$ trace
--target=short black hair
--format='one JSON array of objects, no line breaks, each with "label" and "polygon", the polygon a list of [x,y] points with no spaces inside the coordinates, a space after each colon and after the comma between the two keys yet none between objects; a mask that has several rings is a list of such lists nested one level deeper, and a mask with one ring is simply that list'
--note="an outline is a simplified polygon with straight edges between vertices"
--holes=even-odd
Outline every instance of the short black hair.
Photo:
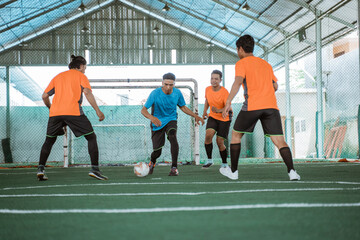
[{"label": "short black hair", "polygon": [[86,65],[87,63],[85,58],[81,56],[79,56],[71,55],[71,61],[68,66],[70,70],[71,69],[80,69],[80,65]]},{"label": "short black hair", "polygon": [[219,78],[222,79],[222,72],[219,70],[213,70],[211,74],[217,74],[221,77]]},{"label": "short black hair", "polygon": [[246,54],[247,53],[253,53],[255,42],[253,37],[249,35],[246,35],[242,36],[237,40],[236,45],[237,49],[241,49],[239,48],[242,47]]},{"label": "short black hair", "polygon": [[163,76],[163,80],[167,79],[174,80],[174,82],[176,78],[174,74],[169,72],[169,73],[164,74]]}]

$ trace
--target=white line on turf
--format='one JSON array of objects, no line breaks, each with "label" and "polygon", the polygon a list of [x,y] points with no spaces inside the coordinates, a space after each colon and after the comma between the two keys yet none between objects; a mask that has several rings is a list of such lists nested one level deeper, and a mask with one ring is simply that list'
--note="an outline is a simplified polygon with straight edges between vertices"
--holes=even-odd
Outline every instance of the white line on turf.
[{"label": "white line on turf", "polygon": [[258,209],[281,208],[323,208],[346,207],[360,207],[360,202],[355,203],[294,203],[272,204],[253,204],[237,205],[219,206],[197,207],[184,207],[162,208],[144,208],[122,209],[58,209],[30,210],[8,209],[0,209],[0,213],[5,214],[48,214],[71,213],[144,213],[167,212],[190,211],[208,211],[225,210],[248,209]]},{"label": "white line on turf", "polygon": [[223,194],[246,193],[270,192],[292,192],[315,191],[355,191],[360,190],[360,188],[296,188],[294,189],[258,189],[236,190],[223,191],[207,192],[175,192],[141,193],[92,193],[58,194],[20,194],[4,195],[0,195],[0,198],[13,198],[36,197],[93,197],[102,196],[100,197],[109,196],[153,196],[170,195],[174,195],[195,196],[209,194]]},{"label": "white line on turf", "polygon": [[228,181],[224,182],[129,182],[109,183],[83,184],[75,184],[53,185],[40,185],[36,186],[18,187],[8,187],[0,189],[1,190],[17,190],[28,189],[51,188],[58,188],[63,187],[67,188],[70,187],[99,186],[104,186],[127,185],[190,185],[188,184],[197,185],[202,185],[225,184],[271,184],[275,183],[284,184],[335,184],[356,185],[360,185],[360,182],[355,182],[333,181]]}]

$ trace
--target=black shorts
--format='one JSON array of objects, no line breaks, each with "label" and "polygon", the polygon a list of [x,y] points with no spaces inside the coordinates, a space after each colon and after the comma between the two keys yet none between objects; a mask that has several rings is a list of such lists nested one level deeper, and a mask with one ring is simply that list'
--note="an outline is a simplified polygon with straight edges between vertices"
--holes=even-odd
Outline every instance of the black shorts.
[{"label": "black shorts", "polygon": [[217,136],[222,138],[227,139],[231,121],[222,121],[209,117],[207,121],[206,127],[206,131],[208,129],[214,129],[217,134]]},{"label": "black shorts", "polygon": [[171,121],[161,129],[156,131],[152,131],[152,138],[153,150],[155,151],[161,149],[165,144],[165,134],[169,135],[170,130],[175,130],[175,134],[177,130],[177,121]]},{"label": "black shorts", "polygon": [[260,110],[250,111],[245,111],[241,110],[235,122],[233,129],[237,132],[248,133],[252,133],[258,120],[260,119],[264,133],[264,134],[268,136],[273,135],[283,135],[283,131],[282,129],[280,113],[277,109],[264,109]]},{"label": "black shorts", "polygon": [[65,115],[67,116],[58,116],[50,117],[48,123],[47,130],[47,134],[45,134],[49,137],[55,137],[60,135],[64,135],[64,132],[63,127],[68,126],[72,131],[76,137],[81,137],[81,136],[90,134],[94,132],[93,128],[90,122],[86,116],[85,115],[75,116],[69,116]]}]

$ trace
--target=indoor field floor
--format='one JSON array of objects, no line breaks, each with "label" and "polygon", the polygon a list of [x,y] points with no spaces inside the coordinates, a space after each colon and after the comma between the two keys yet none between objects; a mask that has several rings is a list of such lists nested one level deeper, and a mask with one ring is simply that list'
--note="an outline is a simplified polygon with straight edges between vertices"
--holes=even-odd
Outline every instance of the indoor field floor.
[{"label": "indoor field floor", "polygon": [[179,165],[179,176],[173,177],[168,176],[170,166],[156,166],[153,175],[141,178],[134,175],[132,166],[114,167],[101,167],[103,174],[109,177],[109,181],[100,181],[87,176],[89,168],[82,167],[70,168],[50,167],[45,169],[50,180],[41,182],[36,180],[36,168],[20,168],[0,169],[0,239],[167,239],[303,239],[360,239],[360,163],[322,162],[318,163],[295,163],[296,170],[301,176],[301,181],[289,182],[285,165],[280,163],[239,164],[239,180],[233,181],[222,176],[219,172],[219,165],[215,165],[208,169],[203,169],[199,166],[187,165]]}]

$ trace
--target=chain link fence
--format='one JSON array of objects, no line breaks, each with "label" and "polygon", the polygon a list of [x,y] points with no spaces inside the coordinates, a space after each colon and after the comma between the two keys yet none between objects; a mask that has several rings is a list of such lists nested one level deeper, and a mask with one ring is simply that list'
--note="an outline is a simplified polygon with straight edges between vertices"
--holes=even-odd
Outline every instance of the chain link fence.
[{"label": "chain link fence", "polygon": [[[55,73],[65,71],[71,54],[86,56],[89,63],[87,74],[89,78],[107,73],[112,66],[117,66],[118,73],[113,73],[112,78],[118,78],[124,71],[127,78],[131,79],[136,74],[143,73],[142,78],[146,78],[149,70],[158,66],[157,78],[169,70],[170,66],[178,66],[177,78],[193,78],[198,81],[199,101],[198,113],[202,114],[205,88],[210,85],[210,72],[215,69],[223,71],[223,85],[230,91],[234,78],[234,65],[238,59],[235,52],[218,47],[210,41],[198,38],[158,20],[120,4],[115,4],[99,11],[82,17],[78,20],[65,25],[2,54],[0,64],[9,68],[0,66],[0,137],[2,142],[0,156],[0,163],[8,162],[5,157],[10,152],[13,163],[26,165],[37,164],[41,147],[45,139],[48,116],[48,111],[42,102],[41,94],[54,75],[45,66],[49,65],[64,66]],[[335,40],[322,48],[322,94],[324,127],[324,155],[327,159],[340,158],[359,158],[359,107],[360,103],[359,58],[359,46],[356,33]],[[147,160],[152,152],[150,121],[141,115],[140,111],[152,89],[94,89],[94,94],[101,109],[105,114],[106,120],[99,123],[94,110],[84,101],[84,111],[92,123],[97,134],[100,154],[100,162],[107,164],[116,164]],[[284,128],[287,108],[290,103],[291,142],[289,142],[295,159],[313,159],[317,157],[317,115],[318,109],[316,53],[312,53],[299,57],[302,53],[296,53],[290,65],[290,102],[287,101],[284,69],[274,65],[275,74],[279,81],[279,89],[276,93]],[[241,158],[246,159],[250,158],[261,161],[265,158],[280,160],[279,153],[269,139],[264,137],[260,123],[258,123],[253,134],[245,136],[242,143]],[[76,138],[68,131],[68,137],[65,142],[60,136],[52,149],[48,162],[62,164],[64,160],[64,145],[68,146],[68,157],[71,164],[89,164],[85,138]],[[194,134],[193,119],[179,110],[178,135],[180,150],[179,161],[192,161],[193,157]],[[280,44],[266,57],[274,62],[284,62],[284,46]],[[232,126],[244,100],[242,87],[233,102],[234,118]],[[199,128],[200,156],[201,162],[207,158],[204,147],[205,125]],[[171,161],[170,147],[167,141],[159,161]],[[193,108],[192,93],[187,89],[181,89],[186,99],[189,108]],[[219,30],[218,35],[225,39],[237,37],[228,30]],[[293,37],[289,43],[291,49],[306,44]],[[39,66],[32,71],[39,71],[34,75],[29,75],[22,65]],[[214,16],[210,18],[219,19],[225,14],[221,11],[213,11]],[[220,158],[214,138],[214,158],[220,162]],[[331,32],[331,25],[322,22],[323,32]],[[132,72],[121,66],[130,64],[138,67]],[[9,97],[7,93],[6,77],[9,78]],[[257,53],[265,53],[257,44]],[[308,36],[309,41],[315,42],[315,36]],[[211,69],[202,69],[206,63]],[[116,86],[107,82],[105,86]],[[194,31],[201,26],[194,26]],[[186,21],[192,21],[190,16]],[[39,79],[45,74],[46,78]]]}]

